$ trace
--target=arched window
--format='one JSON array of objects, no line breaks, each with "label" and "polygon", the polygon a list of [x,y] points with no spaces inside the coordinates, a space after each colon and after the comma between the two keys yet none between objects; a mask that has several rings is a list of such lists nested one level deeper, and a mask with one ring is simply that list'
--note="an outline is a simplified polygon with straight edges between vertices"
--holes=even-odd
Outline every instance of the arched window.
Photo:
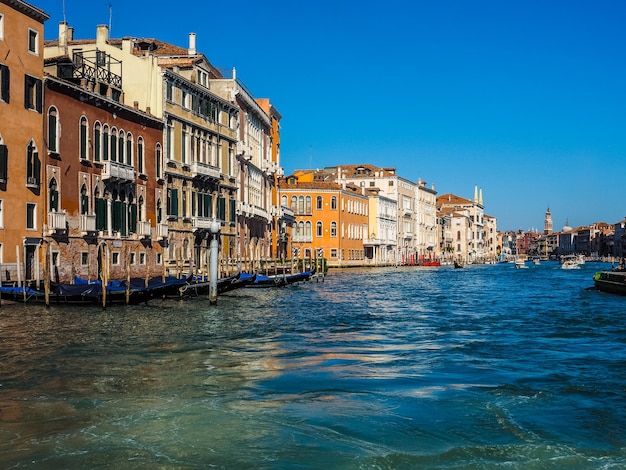
[{"label": "arched window", "polygon": [[87,188],[85,184],[83,184],[81,188],[80,197],[80,214],[84,215],[88,214],[89,210],[89,200]]},{"label": "arched window", "polygon": [[49,211],[57,212],[59,209],[59,198],[58,185],[56,179],[52,178],[49,183]]},{"label": "arched window", "polygon": [[286,195],[283,195],[281,198],[281,206],[286,207],[288,207],[288,199]]},{"label": "arched window", "polygon": [[138,203],[137,212],[139,220],[144,221],[145,219],[145,206],[143,196],[139,196]]},{"label": "arched window", "polygon": [[138,137],[137,144],[137,171],[141,174],[145,173],[144,164],[144,146],[143,139],[142,137]]},{"label": "arched window", "polygon": [[130,166],[133,166],[133,137],[131,133],[129,132],[126,137],[126,164]]},{"label": "arched window", "polygon": [[40,161],[38,151],[34,141],[31,140],[27,147],[27,156],[26,160],[27,164],[26,173],[26,183],[28,187],[39,187],[40,183]]},{"label": "arched window", "polygon": [[297,198],[295,195],[291,197],[291,209],[295,212],[296,212],[297,206]]},{"label": "arched window", "polygon": [[323,225],[321,221],[318,221],[316,224],[316,237],[322,237],[323,235]]},{"label": "arched window", "polygon": [[305,224],[305,233],[304,233],[307,240],[310,240],[311,238],[312,225],[310,221],[306,221]]},{"label": "arched window", "polygon": [[331,199],[331,210],[336,210],[337,208],[337,200],[336,196],[332,196]]},{"label": "arched window", "polygon": [[459,231],[457,231],[457,240],[461,240],[461,232]]},{"label": "arched window", "polygon": [[301,220],[298,224],[297,234],[299,237],[303,237],[305,233],[304,230],[304,222],[302,221]]},{"label": "arched window", "polygon": [[94,151],[93,158],[95,162],[99,162],[101,159],[101,131],[102,133],[101,124],[97,121],[94,125],[93,147]]},{"label": "arched window", "polygon": [[157,201],[156,206],[156,211],[157,223],[161,223],[163,218],[162,213],[162,203],[160,197]]},{"label": "arched window", "polygon": [[109,160],[109,129],[108,125],[104,125],[103,127],[102,138],[102,160],[105,161]]},{"label": "arched window", "polygon": [[303,196],[299,196],[298,201],[298,213],[300,214],[304,213],[304,198]]},{"label": "arched window", "polygon": [[59,137],[58,127],[59,123],[58,118],[58,110],[54,107],[50,107],[48,111],[48,131],[47,140],[48,150],[53,153],[58,153],[59,150],[58,145],[58,135]]},{"label": "arched window", "polygon": [[333,237],[337,237],[337,222],[333,221],[330,225],[330,236]]},{"label": "arched window", "polygon": [[81,160],[88,160],[88,122],[86,116],[81,116],[80,121],[79,137],[80,141],[79,146],[79,154]]},{"label": "arched window", "polygon": [[117,131],[115,128],[111,128],[110,137],[110,160],[114,162],[118,161],[117,160]]},{"label": "arched window", "polygon": [[306,196],[305,201],[305,209],[307,214],[310,214],[312,211],[312,204],[311,206],[312,201],[311,196]]},{"label": "arched window", "polygon": [[126,143],[125,134],[123,130],[120,130],[118,134],[118,162],[124,164],[122,163],[126,163],[125,160]]},{"label": "arched window", "polygon": [[157,179],[163,178],[162,177],[162,150],[161,145],[159,142],[156,146],[155,152],[156,166],[156,175]]},{"label": "arched window", "polygon": [[322,210],[323,208],[323,200],[322,196],[317,196],[316,199],[316,210]]}]

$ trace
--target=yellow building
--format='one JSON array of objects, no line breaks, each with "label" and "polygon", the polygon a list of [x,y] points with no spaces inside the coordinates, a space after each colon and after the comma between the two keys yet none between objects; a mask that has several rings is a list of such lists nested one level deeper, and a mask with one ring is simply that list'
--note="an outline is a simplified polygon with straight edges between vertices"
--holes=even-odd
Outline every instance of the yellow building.
[{"label": "yellow building", "polygon": [[50,17],[41,10],[21,0],[0,0],[0,262],[2,266],[4,281],[7,269],[12,280],[20,279],[35,280],[40,278],[40,269],[42,234],[44,219],[41,158],[46,150],[43,141],[43,40],[44,22]]},{"label": "yellow building", "polygon": [[280,185],[281,205],[290,207],[295,216],[291,242],[291,254],[300,259],[325,257],[329,267],[337,267],[358,266],[366,264],[364,252],[364,241],[368,236],[368,197],[363,194],[362,188],[350,184],[342,185],[326,180],[326,174],[314,171],[299,171],[282,180]]}]

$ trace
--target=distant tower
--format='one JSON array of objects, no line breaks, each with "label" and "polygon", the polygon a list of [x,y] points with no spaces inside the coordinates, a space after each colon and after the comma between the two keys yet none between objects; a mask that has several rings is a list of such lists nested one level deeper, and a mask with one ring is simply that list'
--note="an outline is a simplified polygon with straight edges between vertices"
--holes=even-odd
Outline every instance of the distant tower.
[{"label": "distant tower", "polygon": [[553,231],[553,224],[549,207],[548,207],[545,215],[544,224],[544,234],[551,234]]}]

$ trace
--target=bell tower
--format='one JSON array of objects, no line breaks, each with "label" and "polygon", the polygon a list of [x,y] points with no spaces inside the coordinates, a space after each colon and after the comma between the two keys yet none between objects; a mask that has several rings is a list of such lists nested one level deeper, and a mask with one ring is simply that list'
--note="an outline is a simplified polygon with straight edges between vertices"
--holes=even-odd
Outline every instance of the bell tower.
[{"label": "bell tower", "polygon": [[549,207],[548,207],[545,214],[544,223],[544,234],[551,234],[553,231],[553,224]]}]

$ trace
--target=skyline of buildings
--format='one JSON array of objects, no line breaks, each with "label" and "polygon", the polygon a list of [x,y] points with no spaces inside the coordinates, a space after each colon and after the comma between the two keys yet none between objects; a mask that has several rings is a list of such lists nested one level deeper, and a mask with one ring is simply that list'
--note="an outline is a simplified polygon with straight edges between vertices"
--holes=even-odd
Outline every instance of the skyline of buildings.
[{"label": "skyline of buildings", "polygon": [[148,276],[208,269],[211,221],[220,220],[220,273],[258,269],[265,260],[327,258],[329,266],[420,264],[437,260],[476,263],[495,261],[503,244],[498,241],[496,217],[485,213],[482,190],[475,186],[473,200],[452,194],[438,195],[433,184],[405,179],[392,167],[383,168],[368,164],[344,164],[316,170],[302,169],[285,176],[281,163],[281,115],[269,98],[256,98],[241,82],[234,68],[229,76],[214,67],[206,56],[196,50],[196,34],[190,34],[186,49],[151,38],[110,38],[107,25],[97,25],[95,39],[74,40],[74,29],[61,22],[57,40],[43,41],[44,12],[20,0],[0,0],[0,75],[1,83],[0,110],[0,259],[6,278],[39,281],[47,270],[66,283],[76,276],[93,279],[100,275],[105,264],[112,278]]}]

